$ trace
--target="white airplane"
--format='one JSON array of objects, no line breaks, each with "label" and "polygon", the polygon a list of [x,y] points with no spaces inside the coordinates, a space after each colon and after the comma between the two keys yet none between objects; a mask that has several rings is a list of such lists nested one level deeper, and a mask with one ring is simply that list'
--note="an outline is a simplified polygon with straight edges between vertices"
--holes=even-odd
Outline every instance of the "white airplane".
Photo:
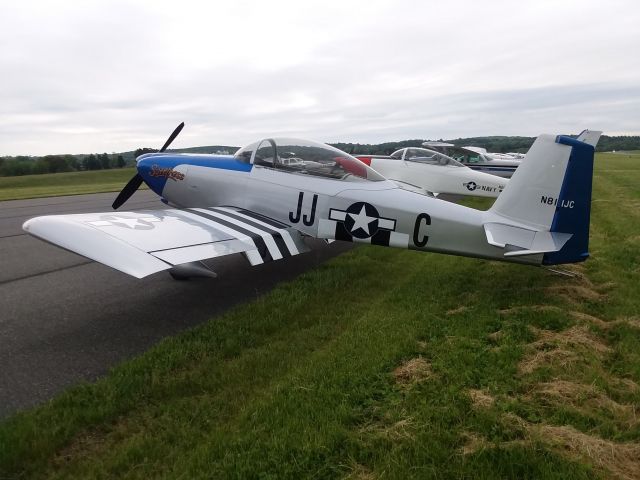
[{"label": "white airplane", "polygon": [[356,155],[356,157],[374,169],[388,179],[401,182],[419,187],[436,195],[442,193],[488,197],[497,197],[507,184],[508,179],[473,170],[448,156],[435,151],[423,148],[408,147],[396,151],[389,156]]},{"label": "white airplane", "polygon": [[463,147],[448,143],[440,142],[424,142],[422,145],[426,148],[435,149],[455,159],[464,165],[476,171],[505,178],[510,178],[521,163],[521,159],[510,157],[505,158],[504,156],[497,158],[492,154],[488,154],[485,149],[477,147]]},{"label": "white airplane", "polygon": [[[505,178],[510,178],[518,167],[526,155],[519,153],[489,153],[485,148],[469,146],[461,147],[450,143],[435,141],[428,141],[421,144],[425,147],[436,150],[444,154],[449,155],[463,164],[476,171],[486,173]],[[584,130],[577,136],[577,140],[586,142],[591,144],[595,147],[601,135],[599,131]]]},{"label": "white airplane", "polygon": [[486,148],[471,146],[465,146],[464,148],[470,151],[478,153],[491,158],[495,160],[521,160],[525,158],[525,154],[513,152],[504,153],[490,152],[487,151]]},{"label": "white airplane", "polygon": [[[29,219],[22,227],[30,234],[138,278],[168,269],[175,277],[216,276],[199,261],[241,252],[252,265],[296,255],[307,250],[302,237],[347,241],[535,265],[551,265],[584,261],[588,256],[588,242],[594,146],[566,136],[541,135],[494,205],[487,211],[476,210],[401,188],[352,156],[327,145],[298,139],[270,138],[247,145],[232,156],[165,153],[167,147],[183,127],[181,123],[158,153],[142,155],[137,160],[137,172],[114,201],[114,210],[120,207],[143,182],[175,208],[152,210],[45,216]],[[295,158],[286,165],[280,157]]]}]

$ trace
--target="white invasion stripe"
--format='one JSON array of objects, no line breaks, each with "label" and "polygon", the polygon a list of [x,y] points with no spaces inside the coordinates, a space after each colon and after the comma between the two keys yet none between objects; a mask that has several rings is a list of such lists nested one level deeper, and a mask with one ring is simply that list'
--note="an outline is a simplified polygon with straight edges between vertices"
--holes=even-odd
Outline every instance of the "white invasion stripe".
[{"label": "white invasion stripe", "polygon": [[410,235],[396,232],[391,232],[390,235],[389,246],[393,247],[404,248],[408,248],[409,242],[409,236]]},{"label": "white invasion stripe", "polygon": [[288,230],[284,228],[280,229],[261,221],[255,217],[250,216],[233,209],[225,207],[216,207],[216,210],[229,211],[229,212],[247,219],[273,230],[277,230],[281,235],[291,254],[296,255],[300,253],[295,244]]},{"label": "white invasion stripe", "polygon": [[242,233],[215,222],[209,218],[205,218],[190,212],[183,210],[179,210],[175,214],[186,216],[202,224],[211,226],[235,238],[244,242],[253,247],[253,250],[249,250],[245,252],[251,264],[254,265],[264,263],[264,260],[260,254],[252,238]]},{"label": "white invasion stripe", "polygon": [[274,261],[275,260],[282,259],[283,257],[272,235],[268,232],[259,229],[255,227],[228,216],[216,210],[211,210],[196,208],[196,210],[206,214],[211,215],[243,228],[257,234],[263,238],[268,249]]},{"label": "white invasion stripe", "polygon": [[336,222],[331,220],[320,218],[318,225],[318,238],[331,239],[335,239]]}]

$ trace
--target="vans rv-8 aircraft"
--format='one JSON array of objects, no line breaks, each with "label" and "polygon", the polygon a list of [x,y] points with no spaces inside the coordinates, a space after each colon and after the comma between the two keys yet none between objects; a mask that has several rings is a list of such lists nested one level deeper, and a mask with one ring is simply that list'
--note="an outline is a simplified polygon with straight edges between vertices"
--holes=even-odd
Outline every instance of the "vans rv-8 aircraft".
[{"label": "vans rv-8 aircraft", "polygon": [[[493,174],[475,170],[440,152],[428,149],[415,147],[406,147],[396,151],[389,156],[375,155],[353,155],[358,159],[375,169],[379,173],[391,180],[420,188],[436,196],[441,193],[487,197],[498,197],[510,179]],[[600,133],[585,130],[578,136],[577,140],[597,143]],[[454,145],[441,143],[441,145]],[[476,147],[464,147],[468,149]]]},{"label": "vans rv-8 aircraft", "polygon": [[247,145],[231,156],[180,154],[164,152],[183,127],[181,123],[158,153],[141,155],[137,160],[137,172],[112,204],[116,210],[145,182],[171,209],[44,216],[28,220],[22,227],[30,234],[138,278],[168,269],[175,278],[216,275],[200,261],[241,252],[252,265],[284,258],[307,251],[303,237],[347,241],[534,265],[552,265],[585,261],[588,256],[589,226],[594,147],[600,132],[595,132],[584,142],[567,136],[539,135],[525,159],[492,207],[484,212],[405,189],[348,154],[327,145],[299,139],[270,138]]},{"label": "vans rv-8 aircraft", "polygon": [[423,148],[407,147],[393,152],[390,156],[372,155],[354,155],[360,160],[373,168],[388,179],[419,187],[436,196],[441,193],[487,197],[497,197],[507,184],[509,179],[473,170],[450,157],[438,152]]},{"label": "vans rv-8 aircraft", "polygon": [[428,149],[433,149],[452,157],[464,165],[476,171],[501,177],[510,178],[522,162],[522,157],[513,155],[489,154],[484,148],[459,146],[449,143],[428,141],[421,144]]}]

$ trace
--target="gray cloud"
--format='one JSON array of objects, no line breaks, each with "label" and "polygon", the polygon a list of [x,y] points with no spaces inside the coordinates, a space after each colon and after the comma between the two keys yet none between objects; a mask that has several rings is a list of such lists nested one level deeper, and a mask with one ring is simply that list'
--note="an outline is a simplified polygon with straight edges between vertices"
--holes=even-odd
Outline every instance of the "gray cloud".
[{"label": "gray cloud", "polygon": [[29,0],[0,6],[6,26],[0,33],[0,68],[3,73],[0,94],[0,155],[118,151],[159,144],[181,119],[188,124],[175,145],[244,144],[266,135],[299,135],[326,141],[376,142],[420,137],[439,138],[489,134],[526,135],[575,132],[588,127],[619,133],[639,133],[640,56],[634,54],[640,43],[640,6],[634,1],[612,1],[605,9],[625,14],[604,16],[601,1],[531,2],[516,6],[506,1],[477,2],[454,0],[446,3],[402,1],[310,2],[303,10],[290,3],[233,2],[225,6],[198,2],[118,2],[92,1],[81,4]]}]

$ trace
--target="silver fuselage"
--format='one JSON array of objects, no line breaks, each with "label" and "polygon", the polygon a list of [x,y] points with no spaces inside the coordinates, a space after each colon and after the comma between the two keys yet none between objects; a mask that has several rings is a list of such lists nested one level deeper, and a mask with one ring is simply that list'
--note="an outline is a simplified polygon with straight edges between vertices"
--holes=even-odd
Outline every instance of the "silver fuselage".
[{"label": "silver fuselage", "polygon": [[[175,166],[174,170],[185,174],[182,181],[167,181],[161,196],[170,203],[184,208],[226,206],[244,208],[291,226],[311,237],[369,243],[418,250],[529,264],[540,264],[543,255],[532,255],[524,257],[504,257],[505,249],[491,245],[487,241],[483,224],[491,221],[491,213],[477,210],[403,189],[391,181],[339,180],[293,173],[255,165],[250,172],[228,170],[184,164]],[[373,206],[380,220],[373,220],[359,231],[349,230],[355,226],[343,222],[350,208],[360,214],[360,203],[369,204],[362,217],[365,222],[376,217],[370,213]],[[343,225],[336,229],[336,223]]]}]

